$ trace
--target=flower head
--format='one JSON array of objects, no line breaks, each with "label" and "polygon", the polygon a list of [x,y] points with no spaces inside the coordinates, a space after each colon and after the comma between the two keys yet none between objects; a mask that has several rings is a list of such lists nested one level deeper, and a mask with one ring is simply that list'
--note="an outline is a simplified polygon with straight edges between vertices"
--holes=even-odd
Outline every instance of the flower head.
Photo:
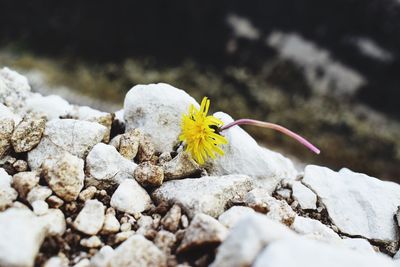
[{"label": "flower head", "polygon": [[211,115],[207,116],[210,104],[210,100],[205,96],[201,102],[200,111],[192,105],[190,105],[188,114],[183,114],[181,125],[181,134],[178,140],[186,142],[186,151],[189,152],[193,159],[200,164],[203,164],[210,157],[214,159],[216,157],[215,153],[221,155],[225,154],[219,146],[227,143],[226,138],[220,135],[217,130],[223,125],[222,121]]}]

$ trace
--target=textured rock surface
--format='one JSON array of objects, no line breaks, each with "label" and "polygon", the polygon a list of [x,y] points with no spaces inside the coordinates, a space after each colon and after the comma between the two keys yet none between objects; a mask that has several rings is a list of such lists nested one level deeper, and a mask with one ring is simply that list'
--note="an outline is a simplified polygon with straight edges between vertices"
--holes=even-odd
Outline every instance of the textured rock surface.
[{"label": "textured rock surface", "polygon": [[155,145],[156,150],[161,152],[168,151],[172,151],[174,145],[178,143],[178,137],[180,133],[180,126],[182,114],[187,112],[191,103],[198,107],[197,102],[185,92],[162,82],[157,84],[139,85],[134,86],[126,95],[124,103],[124,116],[127,130],[137,128],[150,135],[152,141]]},{"label": "textured rock surface", "polygon": [[146,191],[133,179],[125,179],[119,186],[112,196],[111,201],[111,206],[120,211],[125,212],[132,214],[139,212],[142,212],[150,208],[151,202],[152,204],[150,197]]},{"label": "textured rock surface", "polygon": [[3,168],[0,168],[0,211],[4,210],[5,209],[11,205],[13,201],[17,198],[18,194],[16,190],[15,189],[11,187],[12,177],[9,175],[7,173]]},{"label": "textured rock surface", "polygon": [[338,234],[336,233],[330,228],[319,221],[309,218],[298,216],[297,216],[294,222],[291,226],[292,229],[296,232],[300,234],[317,240],[328,241],[337,241],[341,240]]},{"label": "textured rock surface", "polygon": [[242,196],[252,189],[251,178],[244,175],[228,175],[226,176],[209,176],[193,179],[176,180],[165,182],[161,187],[154,191],[153,195],[152,195],[157,203],[166,202],[172,205],[175,203],[180,205],[190,217],[193,217],[196,213],[201,212],[216,218],[225,211],[226,205],[229,201]]},{"label": "textured rock surface", "polygon": [[56,95],[43,96],[39,94],[33,94],[30,98],[26,100],[26,106],[25,108],[26,112],[31,112],[44,114],[48,120],[57,119],[68,114],[72,110],[72,106],[68,102],[62,98]]},{"label": "textured rock surface", "polygon": [[83,187],[84,183],[84,161],[81,159],[66,152],[64,153],[45,160],[42,165],[42,175],[48,184],[51,189],[62,199],[67,201],[71,201],[76,200],[79,194]]},{"label": "textured rock surface", "polygon": [[180,152],[176,157],[169,161],[164,164],[163,164],[165,179],[166,180],[180,179],[190,177],[193,175],[200,174],[202,170],[201,169],[199,165],[190,157],[190,155],[184,152]]},{"label": "textured rock surface", "polygon": [[301,183],[302,182],[294,181],[292,187],[292,195],[294,200],[297,201],[302,209],[316,209],[317,197],[315,193]]},{"label": "textured rock surface", "polygon": [[14,128],[14,120],[10,118],[0,119],[0,159],[7,155],[11,147],[11,138]]},{"label": "textured rock surface", "polygon": [[349,170],[345,169],[339,172],[335,172],[327,168],[310,165],[306,167],[303,182],[315,192],[317,193],[321,201],[327,208],[329,215],[333,222],[341,232],[352,235],[357,235],[372,239],[387,241],[394,241],[398,239],[397,225],[394,220],[394,216],[400,203],[400,185],[394,183],[381,181],[377,179],[363,174],[355,173]]},{"label": "textured rock surface", "polygon": [[164,170],[160,166],[154,165],[148,162],[144,162],[140,164],[139,164],[135,170],[134,172],[134,176],[137,181],[143,186],[159,186],[163,183],[164,179]]},{"label": "textured rock surface", "polygon": [[12,179],[12,185],[18,192],[20,197],[25,198],[31,190],[33,188],[39,183],[39,177],[36,172],[20,172],[16,174],[15,174]]},{"label": "textured rock surface", "polygon": [[80,212],[74,222],[74,227],[78,230],[86,234],[90,235],[94,235],[98,233],[101,229],[103,225],[105,218],[105,208],[103,204],[97,200],[89,200],[85,202],[84,208]]},{"label": "textured rock surface", "polygon": [[31,168],[35,169],[39,167],[43,160],[56,153],[63,150],[81,158],[84,158],[94,145],[101,142],[107,130],[104,126],[94,122],[83,121],[68,119],[55,119],[47,122],[45,131],[43,135],[44,137],[36,148],[29,152],[28,157],[28,161]]},{"label": "textured rock surface", "polygon": [[26,117],[16,126],[11,138],[11,141],[15,152],[21,153],[22,152],[26,152],[32,150],[40,141],[42,136],[45,129],[46,121],[44,118]]},{"label": "textured rock surface", "polygon": [[89,175],[86,180],[88,185],[94,185],[100,188],[107,188],[111,186],[117,185],[126,179],[133,179],[134,175],[133,174],[135,169],[137,165],[133,162],[121,156],[116,149],[112,146],[101,143],[95,145],[88,155],[86,159],[86,171]]}]

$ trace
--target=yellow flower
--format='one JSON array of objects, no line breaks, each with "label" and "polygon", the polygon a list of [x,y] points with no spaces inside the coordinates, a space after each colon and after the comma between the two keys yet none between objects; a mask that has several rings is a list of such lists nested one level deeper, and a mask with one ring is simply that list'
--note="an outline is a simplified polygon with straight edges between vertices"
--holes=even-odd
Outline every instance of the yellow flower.
[{"label": "yellow flower", "polygon": [[178,140],[186,142],[186,150],[198,164],[204,164],[208,157],[214,158],[216,157],[215,152],[220,155],[224,154],[223,150],[218,146],[227,143],[226,138],[218,134],[217,130],[223,125],[222,121],[213,116],[207,116],[210,104],[210,100],[205,96],[201,102],[200,111],[192,105],[189,108],[189,113],[183,115],[181,125],[181,134]]}]

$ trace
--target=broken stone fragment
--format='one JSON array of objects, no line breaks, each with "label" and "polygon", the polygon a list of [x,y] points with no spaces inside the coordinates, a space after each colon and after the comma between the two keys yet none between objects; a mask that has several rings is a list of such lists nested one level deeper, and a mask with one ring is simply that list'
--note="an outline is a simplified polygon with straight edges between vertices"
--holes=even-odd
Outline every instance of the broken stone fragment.
[{"label": "broken stone fragment", "polygon": [[181,253],[193,250],[204,248],[210,245],[212,249],[213,248],[221,243],[225,239],[228,234],[228,231],[226,227],[222,225],[219,221],[208,215],[200,213],[195,215],[188,228],[186,229],[185,234],[181,243],[177,250],[177,253]]},{"label": "broken stone fragment", "polygon": [[298,181],[294,181],[292,187],[292,192],[293,200],[297,201],[302,209],[316,209],[317,198],[316,194],[300,182]]},{"label": "broken stone fragment", "polygon": [[101,229],[104,223],[105,217],[105,208],[103,204],[97,200],[87,200],[83,209],[79,213],[73,224],[76,229],[83,233],[90,235],[96,235]]},{"label": "broken stone fragment", "polygon": [[38,185],[39,181],[39,177],[36,172],[19,172],[13,176],[12,182],[12,186],[18,191],[20,197],[25,198],[26,198],[29,191],[37,185]]},{"label": "broken stone fragment", "polygon": [[174,204],[162,219],[161,221],[161,225],[166,229],[169,231],[174,232],[178,231],[181,215],[181,209],[179,205]]},{"label": "broken stone fragment", "polygon": [[193,177],[200,174],[202,170],[198,164],[192,159],[190,155],[185,152],[180,152],[176,157],[171,160],[166,162],[162,166],[164,170],[165,180],[181,179],[184,178]]},{"label": "broken stone fragment", "polygon": [[147,192],[133,179],[125,179],[118,187],[112,196],[111,201],[111,206],[120,211],[125,212],[132,214],[139,213],[149,209],[152,203],[151,199]]},{"label": "broken stone fragment", "polygon": [[176,238],[174,234],[168,231],[164,230],[159,230],[161,231],[158,231],[156,236],[154,240],[154,244],[167,255],[170,255],[172,247],[174,246],[176,242]]},{"label": "broken stone fragment", "polygon": [[142,133],[137,129],[133,129],[133,130],[128,131],[120,136],[118,150],[121,155],[129,160],[133,160],[136,156],[138,152],[140,141],[142,137]]},{"label": "broken stone fragment", "polygon": [[80,192],[83,187],[84,183],[84,164],[83,160],[66,152],[61,154],[45,160],[42,165],[42,170],[41,174],[55,194],[56,194],[61,198],[66,201],[72,201],[77,199]]},{"label": "broken stone fragment", "polygon": [[37,185],[30,190],[26,198],[29,203],[31,204],[36,201],[39,200],[45,200],[52,195],[53,192],[52,191],[49,187],[45,186]]},{"label": "broken stone fragment", "polygon": [[11,140],[14,150],[14,151],[18,153],[27,152],[33,149],[40,141],[44,132],[46,124],[46,119],[42,117],[27,116],[16,126],[12,135]]},{"label": "broken stone fragment", "polygon": [[120,223],[115,216],[115,210],[112,208],[108,208],[106,212],[104,223],[103,228],[102,226],[101,234],[106,234],[104,235],[117,233],[120,229]]},{"label": "broken stone fragment", "polygon": [[144,162],[139,164],[136,168],[134,172],[134,176],[136,180],[137,181],[138,181],[140,185],[145,186],[159,186],[163,183],[164,177],[164,172],[162,168],[156,165],[154,165],[149,162]]}]

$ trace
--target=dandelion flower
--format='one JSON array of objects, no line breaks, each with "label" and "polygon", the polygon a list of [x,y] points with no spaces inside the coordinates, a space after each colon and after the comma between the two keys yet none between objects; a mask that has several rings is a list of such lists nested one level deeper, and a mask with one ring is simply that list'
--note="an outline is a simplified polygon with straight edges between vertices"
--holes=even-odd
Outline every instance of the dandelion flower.
[{"label": "dandelion flower", "polygon": [[181,134],[178,139],[186,143],[186,150],[198,164],[204,164],[209,157],[216,159],[216,154],[223,155],[223,151],[219,146],[223,144],[227,144],[227,139],[218,133],[218,129],[223,125],[223,122],[215,117],[207,114],[210,106],[210,100],[206,97],[204,97],[201,103],[200,110],[191,105],[188,113],[183,115],[181,125]]}]

